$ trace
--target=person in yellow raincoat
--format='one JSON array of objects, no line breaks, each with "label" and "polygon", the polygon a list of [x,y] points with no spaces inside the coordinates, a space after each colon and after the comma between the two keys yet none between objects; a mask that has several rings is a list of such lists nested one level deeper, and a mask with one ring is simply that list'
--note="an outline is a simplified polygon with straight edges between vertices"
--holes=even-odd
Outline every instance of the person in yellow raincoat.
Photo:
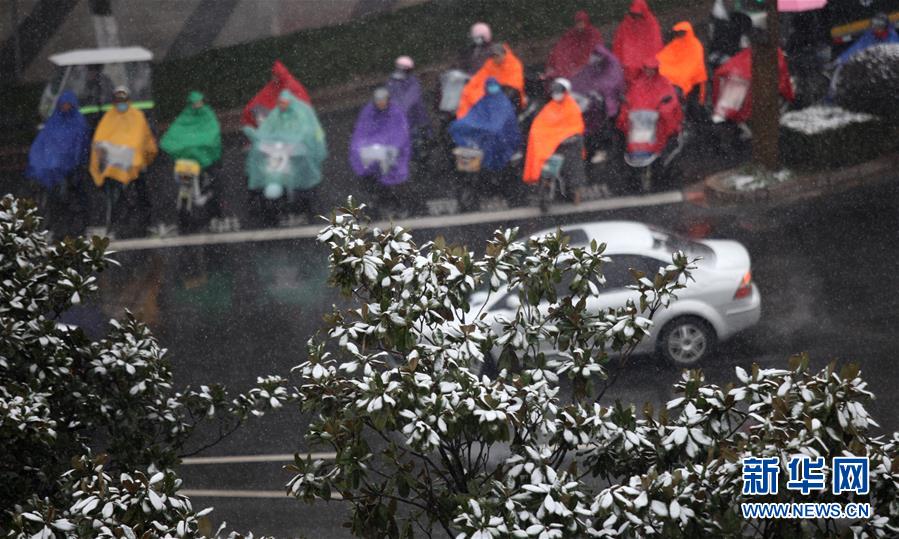
[{"label": "person in yellow raincoat", "polygon": [[102,188],[107,179],[114,180],[126,185],[137,179],[144,170],[153,162],[158,152],[156,141],[143,112],[131,106],[129,100],[129,90],[125,87],[121,86],[116,88],[114,95],[113,106],[101,119],[94,134],[90,158],[89,169],[95,184]]},{"label": "person in yellow raincoat", "polygon": [[466,84],[462,92],[457,112],[457,119],[463,118],[469,111],[485,94],[486,80],[492,77],[504,88],[511,88],[514,92],[514,96],[508,96],[519,109],[526,105],[524,69],[521,61],[506,44],[494,43],[491,50],[491,56]]},{"label": "person in yellow raincoat", "polygon": [[696,37],[692,26],[689,22],[681,21],[674,25],[673,30],[674,37],[657,55],[660,74],[681,90],[687,98],[688,108],[692,110],[705,103],[707,74],[703,44]]},{"label": "person in yellow raincoat", "polygon": [[[107,205],[105,225],[108,233],[112,235],[112,228],[120,225],[119,221],[124,220],[133,213],[138,218],[140,227],[145,228],[150,222],[150,198],[146,182],[141,176],[154,160],[158,152],[157,143],[143,112],[130,106],[128,89],[122,85],[114,90],[113,107],[101,119],[94,134],[89,163],[89,170],[96,186],[106,191]],[[122,188],[135,183],[137,201],[128,196],[122,197]]]},{"label": "person in yellow raincoat", "polygon": [[584,166],[584,151],[583,138],[585,126],[580,108],[570,94],[571,86],[567,79],[558,78],[553,81],[551,88],[551,99],[542,109],[534,119],[529,135],[524,169],[523,180],[525,184],[537,184],[540,180],[543,167],[547,160],[555,153],[559,153],[565,158],[560,173],[573,193],[573,200],[576,205],[580,202],[581,189],[586,182],[586,172]]}]

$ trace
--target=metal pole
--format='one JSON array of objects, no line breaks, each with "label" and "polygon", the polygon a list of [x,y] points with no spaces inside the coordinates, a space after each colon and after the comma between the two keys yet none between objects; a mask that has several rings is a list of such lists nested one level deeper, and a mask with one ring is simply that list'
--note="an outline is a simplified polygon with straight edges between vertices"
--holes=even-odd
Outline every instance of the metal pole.
[{"label": "metal pole", "polygon": [[18,12],[17,0],[12,0],[11,9],[11,17],[13,38],[14,58],[14,79],[17,81],[21,80],[22,76],[22,63],[20,42]]}]

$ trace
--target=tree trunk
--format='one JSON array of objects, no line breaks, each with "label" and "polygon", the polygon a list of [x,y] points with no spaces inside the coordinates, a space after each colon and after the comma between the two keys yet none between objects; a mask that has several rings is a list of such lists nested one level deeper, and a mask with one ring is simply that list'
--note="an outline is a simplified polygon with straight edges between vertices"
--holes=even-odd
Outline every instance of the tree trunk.
[{"label": "tree trunk", "polygon": [[751,119],[753,160],[756,165],[772,171],[780,169],[779,138],[779,64],[778,60],[779,28],[777,6],[777,0],[767,0],[766,5],[766,29],[756,33],[752,45],[752,115]]}]

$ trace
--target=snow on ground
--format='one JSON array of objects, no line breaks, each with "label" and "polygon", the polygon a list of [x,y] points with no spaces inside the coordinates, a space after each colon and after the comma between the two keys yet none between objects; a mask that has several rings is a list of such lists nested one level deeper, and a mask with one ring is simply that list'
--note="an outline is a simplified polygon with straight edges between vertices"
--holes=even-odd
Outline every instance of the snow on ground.
[{"label": "snow on ground", "polygon": [[876,117],[871,114],[851,112],[839,107],[831,106],[816,105],[804,109],[788,112],[782,116],[780,122],[783,127],[808,135],[815,135],[830,131],[839,129],[854,123],[862,123],[875,121]]},{"label": "snow on ground", "polygon": [[722,182],[725,186],[736,191],[747,192],[769,187],[782,183],[792,178],[792,172],[786,169],[774,173],[760,172],[738,171],[731,175],[724,178]]}]

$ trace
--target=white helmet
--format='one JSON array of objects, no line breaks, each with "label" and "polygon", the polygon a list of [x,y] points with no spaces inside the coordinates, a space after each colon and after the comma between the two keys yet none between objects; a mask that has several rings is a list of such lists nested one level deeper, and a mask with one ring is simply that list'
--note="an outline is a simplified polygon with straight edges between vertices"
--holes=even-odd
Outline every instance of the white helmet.
[{"label": "white helmet", "polygon": [[483,42],[488,43],[492,40],[492,33],[490,27],[486,23],[482,22],[478,22],[473,24],[470,30],[470,37],[473,39],[480,38]]}]

